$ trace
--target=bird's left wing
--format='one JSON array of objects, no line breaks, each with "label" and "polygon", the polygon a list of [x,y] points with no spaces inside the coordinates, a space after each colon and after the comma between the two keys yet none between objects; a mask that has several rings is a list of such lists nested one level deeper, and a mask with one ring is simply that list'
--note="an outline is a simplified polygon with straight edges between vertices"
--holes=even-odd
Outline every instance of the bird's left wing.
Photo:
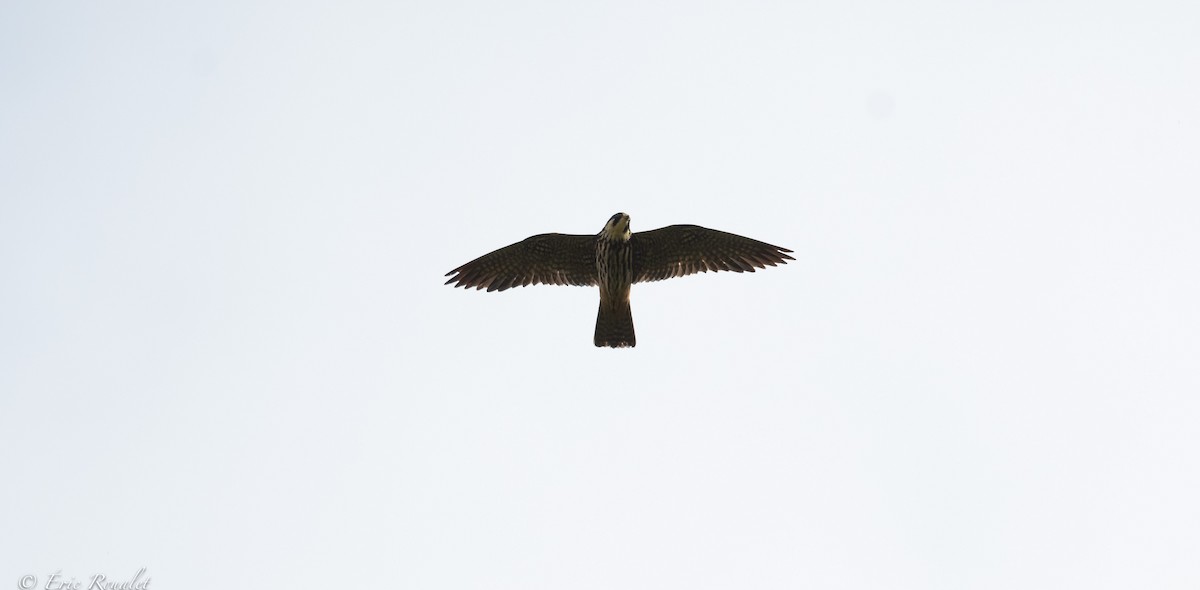
[{"label": "bird's left wing", "polygon": [[701,272],[716,271],[754,272],[755,268],[784,264],[793,258],[787,254],[790,250],[734,234],[692,225],[675,225],[632,234],[634,282],[657,281]]},{"label": "bird's left wing", "polygon": [[459,287],[502,291],[512,287],[540,284],[591,286],[597,284],[597,272],[595,260],[595,236],[550,233],[533,236],[475,259],[447,273],[450,278],[446,283]]}]

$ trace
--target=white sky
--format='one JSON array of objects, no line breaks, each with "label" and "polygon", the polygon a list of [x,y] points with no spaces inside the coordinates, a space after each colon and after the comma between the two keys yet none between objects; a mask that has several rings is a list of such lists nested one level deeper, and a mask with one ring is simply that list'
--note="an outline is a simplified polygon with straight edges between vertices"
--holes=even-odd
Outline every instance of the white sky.
[{"label": "white sky", "polygon": [[[1192,2],[569,3],[565,2],[6,2],[0,17],[0,583],[10,588],[22,575],[127,578],[145,566],[153,588],[359,587],[528,589],[697,588],[1197,588],[1200,583],[1200,280],[1199,276],[1200,12]],[[703,275],[633,288],[637,349],[594,349],[595,289],[541,286],[490,294],[442,286],[446,270],[536,232],[596,233],[615,211],[631,213],[635,231],[692,222],[795,249],[796,263],[752,275]]]}]

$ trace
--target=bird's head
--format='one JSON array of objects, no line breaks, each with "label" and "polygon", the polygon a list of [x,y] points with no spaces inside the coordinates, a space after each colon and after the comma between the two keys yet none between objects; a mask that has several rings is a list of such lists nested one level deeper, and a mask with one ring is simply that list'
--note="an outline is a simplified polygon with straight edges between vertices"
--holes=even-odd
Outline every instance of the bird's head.
[{"label": "bird's head", "polygon": [[607,222],[602,232],[608,239],[615,240],[627,241],[631,238],[630,225],[630,216],[624,213],[615,213]]}]

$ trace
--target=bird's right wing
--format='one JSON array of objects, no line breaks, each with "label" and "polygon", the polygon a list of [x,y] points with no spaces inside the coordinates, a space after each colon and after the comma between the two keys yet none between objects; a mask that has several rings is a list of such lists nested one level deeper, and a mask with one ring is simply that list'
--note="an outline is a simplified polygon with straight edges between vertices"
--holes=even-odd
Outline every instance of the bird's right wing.
[{"label": "bird's right wing", "polygon": [[502,291],[512,287],[540,284],[591,286],[597,284],[597,272],[595,258],[595,236],[550,233],[533,236],[480,257],[451,271],[446,276],[452,277],[445,283],[460,287]]},{"label": "bird's right wing", "polygon": [[718,271],[753,272],[757,268],[782,264],[794,259],[787,254],[790,250],[734,234],[692,225],[675,225],[632,234],[634,274],[634,282],[657,281],[701,272]]}]

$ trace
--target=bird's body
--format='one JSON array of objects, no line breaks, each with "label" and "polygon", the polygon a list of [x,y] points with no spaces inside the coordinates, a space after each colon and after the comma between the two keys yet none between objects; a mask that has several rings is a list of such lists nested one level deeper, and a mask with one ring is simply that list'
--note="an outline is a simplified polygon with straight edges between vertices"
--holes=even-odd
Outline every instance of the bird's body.
[{"label": "bird's body", "polygon": [[628,216],[624,216],[623,225],[619,217],[623,214],[616,214],[596,238],[596,267],[600,296],[594,340],[595,346],[632,347],[636,344],[630,302],[630,293],[633,282],[633,247]]},{"label": "bird's body", "polygon": [[447,273],[451,277],[446,284],[495,291],[537,283],[599,287],[600,299],[594,342],[597,347],[633,347],[636,343],[630,304],[630,291],[633,283],[661,280],[700,272],[715,271],[753,272],[757,268],[786,263],[790,250],[736,235],[692,225],[676,225],[634,234],[630,230],[630,217],[622,212],[611,217],[598,235],[541,234],[492,252]]}]

